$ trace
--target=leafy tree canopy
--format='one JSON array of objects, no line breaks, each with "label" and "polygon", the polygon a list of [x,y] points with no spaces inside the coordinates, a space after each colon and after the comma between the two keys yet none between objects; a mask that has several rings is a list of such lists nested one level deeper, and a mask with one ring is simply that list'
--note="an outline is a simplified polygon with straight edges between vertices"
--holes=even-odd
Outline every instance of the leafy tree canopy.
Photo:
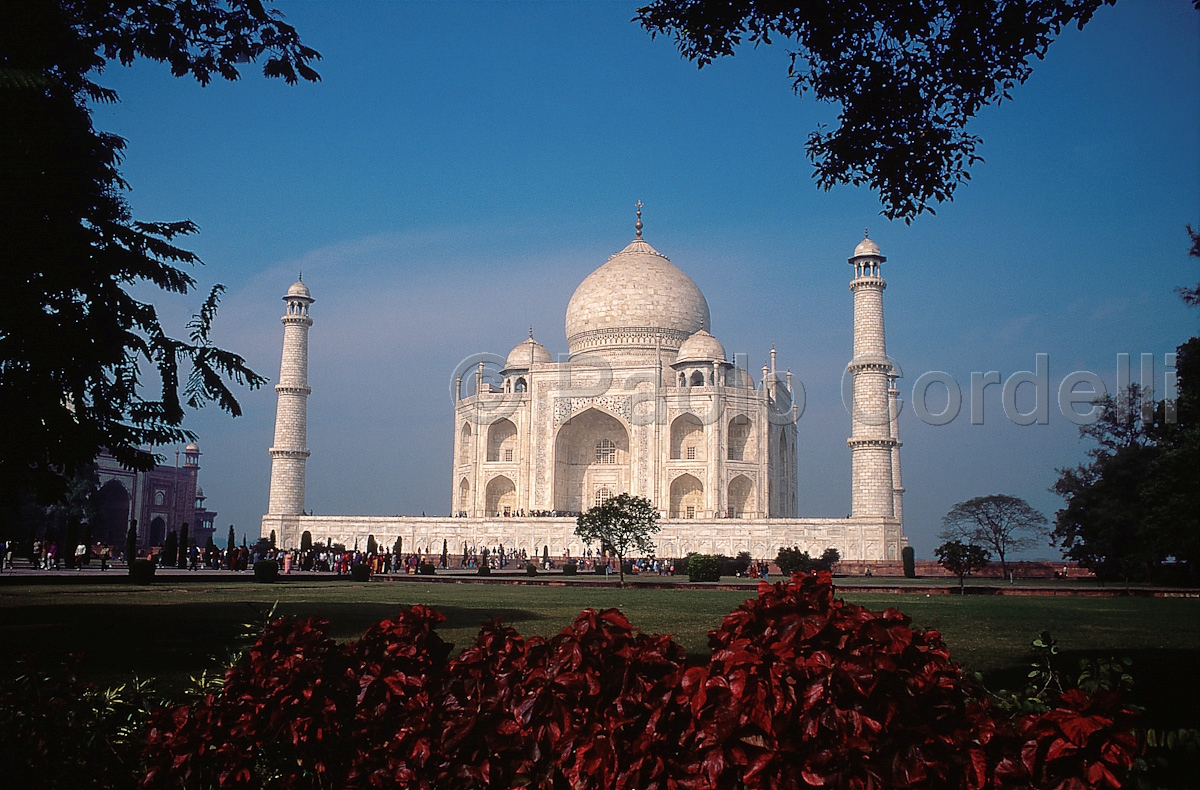
[{"label": "leafy tree canopy", "polygon": [[[653,554],[655,546],[652,536],[660,531],[657,510],[648,499],[623,493],[578,515],[575,534],[587,543],[599,543],[616,556],[619,565],[623,566],[624,558],[634,551],[644,554]],[[622,566],[620,581],[624,582]]]},{"label": "leafy tree canopy", "polygon": [[257,0],[131,0],[103,3],[80,0],[6,3],[0,13],[0,166],[6,185],[0,193],[0,235],[6,240],[0,259],[0,289],[5,295],[5,310],[0,312],[0,410],[6,421],[0,436],[0,507],[9,506],[26,490],[46,504],[65,495],[69,478],[90,464],[103,447],[127,468],[150,469],[157,459],[144,447],[190,440],[194,436],[182,428],[183,409],[213,402],[235,417],[241,412],[232,388],[265,383],[238,355],[212,345],[210,333],[223,286],[214,287],[189,325],[187,339],[171,338],[152,305],[132,297],[129,287],[146,281],[169,293],[188,294],[197,284],[183,267],[200,263],[194,254],[175,245],[176,238],[196,232],[193,222],[136,222],[121,193],[128,187],[118,171],[125,141],[94,129],[88,102],[116,102],[116,94],[93,81],[112,60],[126,65],[141,57],[168,64],[175,76],[191,75],[205,85],[215,76],[236,80],[240,64],[261,60],[264,75],[293,82],[319,79],[309,64],[320,56],[300,43],[296,31]]},{"label": "leafy tree canopy", "polygon": [[1042,544],[1049,534],[1048,519],[1022,499],[1001,494],[972,498],[956,504],[943,518],[940,537],[945,540],[956,539],[986,547],[997,555],[1001,563],[1004,576],[1008,577],[1007,555],[1014,551],[1019,551]]},{"label": "leafy tree canopy", "polygon": [[981,159],[977,152],[982,140],[966,131],[967,123],[983,108],[1010,98],[1009,91],[1030,77],[1033,60],[1043,58],[1051,42],[1067,26],[1083,27],[1100,6],[1116,0],[982,0],[966,3],[943,0],[905,0],[901,2],[777,3],[758,0],[654,0],[638,10],[636,20],[652,35],[672,36],[682,55],[702,67],[719,57],[732,55],[745,40],[756,46],[782,39],[790,49],[790,77],[795,92],[840,105],[839,123],[832,131],[820,126],[809,135],[806,147],[818,185],[826,190],[838,184],[868,185],[879,193],[885,217],[910,221],[923,212],[934,213],[934,204],[950,200],[958,186],[970,178],[969,167]]}]

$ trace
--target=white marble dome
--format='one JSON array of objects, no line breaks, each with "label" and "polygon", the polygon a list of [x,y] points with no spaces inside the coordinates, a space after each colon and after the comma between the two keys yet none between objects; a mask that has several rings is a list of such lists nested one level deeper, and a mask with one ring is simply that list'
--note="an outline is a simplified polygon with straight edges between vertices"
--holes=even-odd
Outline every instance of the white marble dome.
[{"label": "white marble dome", "polygon": [[714,337],[706,331],[702,329],[692,335],[682,343],[677,354],[676,363],[686,362],[713,361],[725,362],[725,351],[722,344]]},{"label": "white marble dome", "polygon": [[637,238],[584,279],[571,298],[566,313],[566,332],[569,350],[572,355],[593,350],[660,347],[673,353],[685,339],[710,323],[709,306],[703,294],[691,278],[641,238]]},{"label": "white marble dome", "polygon": [[854,257],[867,255],[876,256],[881,256],[880,249],[876,243],[868,237],[863,239],[856,247],[854,251]]},{"label": "white marble dome", "polygon": [[287,297],[294,297],[311,298],[310,292],[307,286],[301,281],[299,280],[290,286],[287,293]]},{"label": "white marble dome", "polygon": [[531,336],[512,350],[507,357],[504,369],[519,369],[526,370],[530,368],[532,363],[539,364],[552,363],[553,359],[549,352]]}]

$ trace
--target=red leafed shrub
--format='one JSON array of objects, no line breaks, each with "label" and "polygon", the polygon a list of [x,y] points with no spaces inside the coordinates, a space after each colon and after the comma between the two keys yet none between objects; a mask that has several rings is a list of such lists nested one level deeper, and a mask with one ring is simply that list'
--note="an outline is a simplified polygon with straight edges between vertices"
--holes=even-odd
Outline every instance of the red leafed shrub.
[{"label": "red leafed shrub", "polygon": [[397,788],[543,788],[547,790],[741,788],[919,788],[1116,790],[1139,752],[1130,715],[1115,694],[1067,692],[1045,712],[1015,718],[989,703],[985,692],[965,679],[936,632],[913,630],[908,618],[893,609],[878,613],[834,599],[831,576],[825,572],[759,588],[759,595],[732,612],[710,636],[712,654],[707,665],[687,668],[683,650],[668,637],[639,634],[618,610],[586,611],[552,639],[524,638],[500,622],[485,624],[474,644],[447,664],[450,647],[433,631],[443,616],[419,605],[374,626],[359,641],[338,646],[318,620],[274,622],[228,676],[223,690],[193,705],[161,711],[150,722],[144,787]]},{"label": "red leafed shrub", "polygon": [[286,618],[271,623],[239,663],[229,670],[223,690],[195,705],[163,710],[152,719],[146,751],[147,771],[143,786],[320,788],[349,786],[356,781],[388,774],[388,782],[410,787],[411,764],[420,765],[431,739],[425,727],[430,709],[428,677],[442,671],[449,648],[431,629],[444,616],[417,605],[372,627],[361,640],[341,647],[326,634],[327,622]]},{"label": "red leafed shrub", "polygon": [[759,595],[727,616],[718,630],[710,634],[712,657],[708,667],[689,670],[683,683],[696,722],[685,786],[796,788],[949,787],[963,783],[972,728],[965,709],[972,693],[936,632],[913,631],[908,618],[892,608],[880,613],[834,599],[830,573],[796,574],[789,584],[759,585]]},{"label": "red leafed shrub", "polygon": [[1027,715],[1017,720],[1013,732],[1006,733],[1004,753],[993,770],[996,788],[1062,788],[1066,790],[1117,790],[1124,786],[1123,778],[1138,756],[1139,744],[1133,732],[1134,714],[1123,707],[1119,694],[1109,691],[1101,691],[1090,697],[1079,690],[1070,690],[1060,697],[1055,707],[1044,713]]}]

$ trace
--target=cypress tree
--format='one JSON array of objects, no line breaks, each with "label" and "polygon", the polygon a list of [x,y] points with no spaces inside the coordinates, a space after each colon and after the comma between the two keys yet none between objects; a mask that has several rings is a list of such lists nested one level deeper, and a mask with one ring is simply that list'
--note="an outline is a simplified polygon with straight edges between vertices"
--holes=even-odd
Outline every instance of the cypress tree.
[{"label": "cypress tree", "polygon": [[126,537],[126,543],[125,552],[126,562],[131,565],[137,554],[137,520],[132,518]]},{"label": "cypress tree", "polygon": [[183,522],[181,526],[176,567],[183,569],[187,569],[187,551],[189,544],[189,528],[187,522]]},{"label": "cypress tree", "polygon": [[170,567],[176,565],[178,550],[178,537],[175,531],[171,530],[166,537],[164,543],[161,562],[159,564],[163,567]]},{"label": "cypress tree", "polygon": [[448,568],[448,544],[446,539],[444,537],[443,543],[443,547],[441,559],[441,564],[443,568]]},{"label": "cypress tree", "polygon": [[230,524],[227,539],[226,549],[230,550],[236,547],[236,539],[234,525]]}]

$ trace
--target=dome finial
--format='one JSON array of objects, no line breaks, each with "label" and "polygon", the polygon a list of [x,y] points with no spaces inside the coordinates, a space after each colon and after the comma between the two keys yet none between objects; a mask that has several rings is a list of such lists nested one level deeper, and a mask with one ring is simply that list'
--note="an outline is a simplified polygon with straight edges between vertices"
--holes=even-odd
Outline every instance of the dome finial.
[{"label": "dome finial", "polygon": [[529,339],[532,340],[533,338],[533,328],[532,323],[529,328]]},{"label": "dome finial", "polygon": [[302,269],[298,274],[298,281],[302,282]]},{"label": "dome finial", "polygon": [[869,238],[869,228],[864,228],[864,238]]},{"label": "dome finial", "polygon": [[643,204],[639,199],[636,204],[637,208],[636,210],[637,220],[635,224],[636,238],[640,239],[642,235],[643,224],[641,219]]}]

